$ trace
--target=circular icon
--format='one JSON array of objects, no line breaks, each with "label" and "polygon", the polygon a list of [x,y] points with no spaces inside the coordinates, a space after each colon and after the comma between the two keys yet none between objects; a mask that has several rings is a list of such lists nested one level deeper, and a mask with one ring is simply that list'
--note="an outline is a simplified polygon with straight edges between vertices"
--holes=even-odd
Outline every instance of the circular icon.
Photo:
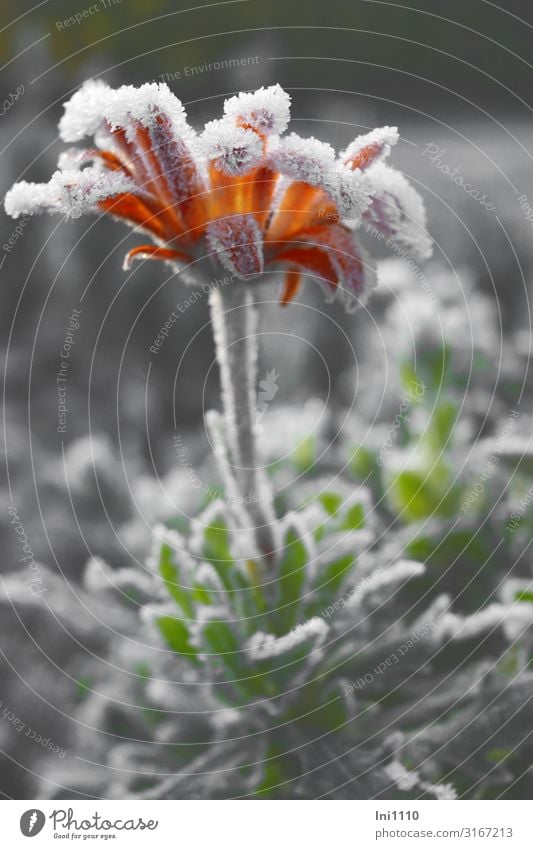
[{"label": "circular icon", "polygon": [[23,835],[27,837],[33,837],[40,833],[45,824],[46,819],[44,813],[37,809],[30,809],[23,813],[20,819],[20,828]]}]

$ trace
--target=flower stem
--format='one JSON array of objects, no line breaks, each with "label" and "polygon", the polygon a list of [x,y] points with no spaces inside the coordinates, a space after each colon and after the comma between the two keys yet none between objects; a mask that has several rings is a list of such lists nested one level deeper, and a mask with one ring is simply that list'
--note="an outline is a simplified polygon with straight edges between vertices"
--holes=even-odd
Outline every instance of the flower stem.
[{"label": "flower stem", "polygon": [[272,504],[272,496],[258,449],[257,426],[257,333],[258,315],[249,284],[234,281],[226,286],[214,289],[210,296],[210,303],[217,357],[221,379],[226,451],[232,479],[235,483],[234,493],[227,493],[241,516],[246,515],[252,523],[257,544],[262,554],[271,556],[275,548],[274,539],[274,525],[276,520]]}]

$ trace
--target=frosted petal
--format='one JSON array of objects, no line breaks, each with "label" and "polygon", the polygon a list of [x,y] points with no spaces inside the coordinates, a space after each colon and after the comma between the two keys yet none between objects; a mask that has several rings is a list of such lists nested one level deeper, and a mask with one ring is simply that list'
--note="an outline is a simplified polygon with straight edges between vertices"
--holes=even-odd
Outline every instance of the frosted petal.
[{"label": "frosted petal", "polygon": [[192,132],[187,123],[183,106],[165,83],[147,83],[139,87],[128,85],[113,89],[100,80],[90,80],[81,87],[65,105],[65,112],[59,124],[60,136],[65,141],[77,141],[88,135],[95,135],[105,120],[112,129],[126,126],[134,120],[149,128],[153,126],[158,116],[164,114],[171,121],[174,132],[180,137],[188,135]]},{"label": "frosted petal", "polygon": [[253,215],[239,215],[231,218],[214,221],[208,226],[207,233],[208,242],[217,253],[219,259],[223,266],[232,273],[243,278],[260,275],[263,271],[263,260],[262,237],[261,231]]},{"label": "frosted petal", "polygon": [[171,122],[175,131],[179,136],[187,135],[192,131],[187,123],[185,110],[180,100],[173,94],[165,83],[147,83],[138,87],[126,85],[112,91],[104,110],[105,117],[112,128],[126,126],[130,120],[138,121],[144,126],[148,128],[153,126],[158,116],[162,114],[166,115]]},{"label": "frosted petal", "polygon": [[87,80],[64,106],[65,111],[59,123],[59,133],[61,140],[69,142],[79,141],[86,136],[94,135],[98,130],[104,118],[104,110],[106,104],[112,96],[113,90],[101,80]]},{"label": "frosted petal", "polygon": [[269,155],[274,168],[284,175],[296,181],[300,181],[315,186],[323,185],[331,176],[335,163],[335,152],[331,146],[314,138],[305,139],[293,133],[285,138],[279,139],[272,143],[269,149]]},{"label": "frosted petal", "polygon": [[15,184],[5,196],[5,208],[7,213],[15,218],[23,214],[60,213],[72,218],[76,218],[87,212],[94,211],[97,202],[137,189],[130,178],[118,171],[112,172],[90,167],[83,170],[74,170],[56,171],[49,182],[45,184],[22,182]]},{"label": "frosted petal", "polygon": [[371,200],[371,192],[372,186],[370,182],[359,170],[353,171],[342,164],[333,169],[325,178],[324,187],[334,202],[341,216],[346,219],[354,226],[358,226],[364,213],[369,207]]},{"label": "frosted petal", "polygon": [[432,252],[432,243],[426,231],[426,217],[424,205],[421,196],[409,183],[402,173],[380,162],[368,169],[367,175],[373,186],[373,200],[365,215],[366,219],[391,237],[394,241],[411,251],[415,259],[422,261],[429,258]]},{"label": "frosted petal", "polygon": [[216,120],[208,123],[200,139],[201,148],[208,159],[213,160],[216,167],[220,170],[233,175],[244,174],[257,166],[263,155],[263,143],[260,138],[255,132],[238,127],[226,120]]},{"label": "frosted petal", "polygon": [[398,141],[399,135],[396,127],[385,126],[359,136],[339,155],[344,163],[354,169],[364,170],[371,165],[383,160],[389,156],[391,149]]},{"label": "frosted petal", "polygon": [[290,96],[277,84],[267,88],[263,87],[252,93],[244,92],[225,101],[224,106],[224,113],[238,124],[247,126],[261,133],[266,135],[283,133],[287,127],[290,119]]},{"label": "frosted petal", "polygon": [[58,159],[58,169],[61,171],[68,171],[80,169],[82,165],[91,161],[95,153],[87,149],[74,148],[70,148],[61,152]]}]

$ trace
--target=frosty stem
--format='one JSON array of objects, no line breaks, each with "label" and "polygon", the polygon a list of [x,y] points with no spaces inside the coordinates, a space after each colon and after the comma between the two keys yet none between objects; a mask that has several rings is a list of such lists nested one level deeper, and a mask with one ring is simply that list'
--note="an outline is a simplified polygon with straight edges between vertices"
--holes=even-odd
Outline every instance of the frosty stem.
[{"label": "frosty stem", "polygon": [[228,494],[231,499],[243,507],[238,511],[243,515],[247,514],[253,523],[256,540],[262,553],[269,555],[274,551],[273,526],[275,521],[270,490],[262,467],[257,445],[257,328],[258,320],[257,311],[249,283],[234,282],[211,291],[210,300],[217,359],[220,371],[224,417],[224,428],[227,457],[237,492]]}]

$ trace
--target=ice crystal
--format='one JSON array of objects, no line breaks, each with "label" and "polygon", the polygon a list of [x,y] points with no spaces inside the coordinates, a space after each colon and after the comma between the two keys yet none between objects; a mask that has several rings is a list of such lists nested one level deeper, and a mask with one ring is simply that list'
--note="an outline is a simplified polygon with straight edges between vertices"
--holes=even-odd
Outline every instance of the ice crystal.
[{"label": "ice crystal", "polygon": [[385,159],[390,155],[391,149],[398,141],[399,135],[396,127],[385,126],[374,130],[366,134],[357,137],[340,155],[344,163],[354,169],[366,170],[369,166]]},{"label": "ice crystal", "polygon": [[253,93],[242,93],[225,101],[224,112],[238,124],[244,126],[248,126],[265,135],[276,134],[281,135],[286,129],[290,119],[290,97],[278,84],[267,88],[261,88]]},{"label": "ice crystal", "polygon": [[319,617],[314,617],[285,635],[276,639],[272,634],[257,633],[250,639],[247,648],[251,660],[258,660],[277,657],[287,653],[303,644],[312,642],[314,649],[323,641],[329,629],[324,620]]},{"label": "ice crystal", "polygon": [[232,175],[244,174],[250,171],[258,165],[263,155],[263,144],[259,136],[251,130],[244,129],[227,120],[217,120],[208,123],[201,137],[206,157],[214,162],[215,166],[220,170]]},{"label": "ice crystal", "polygon": [[290,135],[279,140],[273,145],[270,155],[275,170],[287,177],[314,186],[324,185],[328,176],[332,170],[335,162],[335,152],[331,145],[314,138],[303,138],[292,132]]},{"label": "ice crystal", "polygon": [[165,83],[147,83],[138,87],[126,85],[113,89],[99,80],[90,80],[84,84],[65,105],[65,112],[59,124],[60,137],[65,141],[70,142],[78,141],[87,136],[95,135],[105,122],[111,131],[122,128],[137,122],[148,128],[153,127],[159,115],[165,115],[171,120],[173,129],[179,136],[190,134],[190,128],[187,123],[185,111],[181,103],[173,94]]},{"label": "ice crystal", "polygon": [[372,200],[366,215],[368,221],[390,236],[393,241],[412,253],[414,259],[421,261],[428,259],[432,250],[431,241],[427,235],[425,210],[419,194],[409,183],[402,173],[378,161],[365,172],[372,183]]},{"label": "ice crystal", "polygon": [[5,204],[6,211],[15,218],[23,214],[36,214],[46,212],[57,212],[72,218],[77,218],[94,209],[99,202],[110,199],[131,191],[134,185],[132,180],[125,174],[118,172],[106,173],[99,169],[93,167],[80,170],[57,170],[47,184],[38,184],[23,181],[14,185],[6,195]]}]

